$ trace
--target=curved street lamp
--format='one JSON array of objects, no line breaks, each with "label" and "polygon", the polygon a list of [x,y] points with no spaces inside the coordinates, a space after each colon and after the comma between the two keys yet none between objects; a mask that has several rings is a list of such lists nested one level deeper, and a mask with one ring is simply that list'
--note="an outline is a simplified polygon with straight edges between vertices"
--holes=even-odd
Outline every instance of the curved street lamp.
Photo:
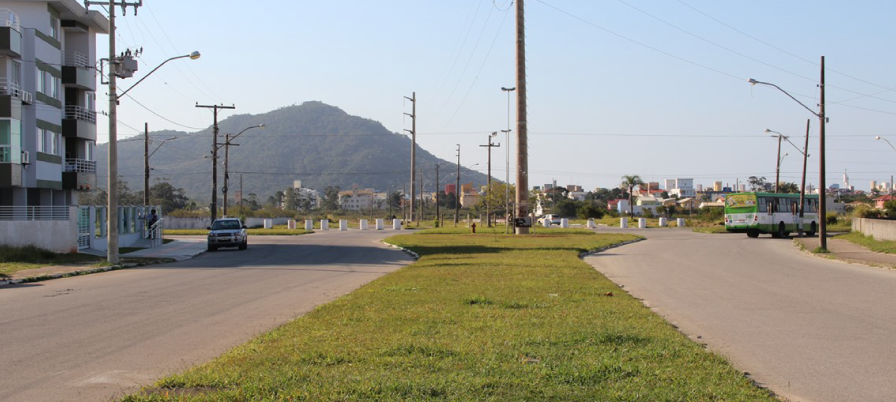
[{"label": "curved street lamp", "polygon": [[222,189],[223,195],[223,216],[227,217],[227,203],[228,181],[229,176],[228,172],[229,152],[229,146],[239,144],[231,144],[231,141],[237,138],[238,136],[251,129],[258,128],[265,128],[266,126],[263,122],[262,124],[251,126],[244,129],[235,135],[227,134],[225,143],[220,145],[225,147],[224,177],[224,185]]},{"label": "curved street lamp", "polygon": [[[198,59],[201,55],[197,50],[187,55],[173,57],[166,60],[143,77],[132,86],[119,95],[116,88],[116,74],[114,70],[109,76],[109,142],[108,146],[107,225],[107,261],[111,264],[118,264],[119,260],[118,205],[117,133],[117,106],[121,98],[145,79],[169,61],[182,58]],[[115,57],[114,44],[114,23],[111,23],[110,35],[110,62],[118,63],[119,58]]]},{"label": "curved street lamp", "polygon": [[826,212],[826,196],[825,163],[825,127],[826,123],[825,106],[825,77],[824,56],[822,56],[820,66],[820,111],[816,112],[798,100],[780,87],[774,84],[760,81],[751,78],[747,81],[753,85],[761,84],[774,87],[799,104],[813,115],[819,118],[820,123],[819,134],[819,205],[818,211],[820,215],[818,220],[820,249],[826,252],[827,248]]}]

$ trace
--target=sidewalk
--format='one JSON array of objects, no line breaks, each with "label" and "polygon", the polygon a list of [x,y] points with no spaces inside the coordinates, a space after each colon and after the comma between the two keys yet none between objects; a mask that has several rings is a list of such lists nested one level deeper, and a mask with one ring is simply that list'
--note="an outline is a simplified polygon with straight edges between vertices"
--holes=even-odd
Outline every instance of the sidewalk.
[{"label": "sidewalk", "polygon": [[[195,257],[207,250],[207,244],[203,236],[179,236],[172,242],[152,248],[148,248],[119,256],[123,259],[134,258],[181,261]],[[12,284],[88,274],[97,272],[101,272],[130,267],[137,264],[120,264],[116,266],[98,267],[72,265],[60,266],[46,266],[34,269],[19,271],[6,278],[0,279],[0,286]],[[106,252],[89,249],[81,251],[82,253],[100,256],[106,256]]]},{"label": "sidewalk", "polygon": [[[815,254],[819,256],[830,256],[843,261],[857,263],[874,266],[881,266],[889,268],[896,268],[896,254],[876,253],[846,240],[827,238],[827,247],[831,254]],[[795,241],[802,243],[808,253],[820,246],[820,241],[818,237],[805,237],[807,238],[794,237]]]}]

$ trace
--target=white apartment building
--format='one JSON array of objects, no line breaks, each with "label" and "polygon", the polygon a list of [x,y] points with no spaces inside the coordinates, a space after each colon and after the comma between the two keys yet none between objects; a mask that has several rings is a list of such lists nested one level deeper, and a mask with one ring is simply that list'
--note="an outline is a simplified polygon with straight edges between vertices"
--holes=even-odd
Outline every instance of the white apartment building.
[{"label": "white apartment building", "polygon": [[387,193],[378,193],[374,188],[360,189],[354,189],[339,192],[339,204],[342,209],[352,211],[358,211],[374,209],[381,209],[388,206],[386,202]]},{"label": "white apartment building", "polygon": [[682,198],[696,197],[696,190],[694,186],[694,178],[676,178],[674,179],[665,179],[665,189],[669,196],[673,196],[677,195]]},{"label": "white apartment building", "polygon": [[95,104],[97,83],[96,58],[96,35],[108,33],[108,19],[98,11],[88,11],[76,0],[62,0],[42,1],[20,0],[0,2],[0,207],[58,207],[76,205],[79,191],[94,190],[97,182],[94,150],[97,134]]}]

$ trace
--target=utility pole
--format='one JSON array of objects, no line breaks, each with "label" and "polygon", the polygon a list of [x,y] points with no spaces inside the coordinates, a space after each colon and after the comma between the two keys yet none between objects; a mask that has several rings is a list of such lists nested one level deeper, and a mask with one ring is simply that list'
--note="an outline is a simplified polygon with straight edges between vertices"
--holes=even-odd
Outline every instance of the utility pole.
[{"label": "utility pole", "polygon": [[228,191],[229,167],[229,146],[239,146],[239,144],[231,144],[231,134],[226,134],[226,140],[224,144],[225,150],[224,177],[224,185],[222,189],[223,195],[223,216],[226,217],[227,215],[227,207],[228,199],[227,195]]},{"label": "utility pole", "polygon": [[[517,23],[516,35],[517,39],[517,114],[518,118],[517,127],[517,151],[518,165],[516,183],[516,217],[528,217],[528,195],[527,118],[526,95],[525,48],[524,0],[517,0],[517,7],[516,11]],[[529,227],[516,227],[516,234],[529,234]]]},{"label": "utility pole", "polygon": [[411,138],[412,142],[411,147],[411,166],[410,187],[411,193],[410,202],[409,221],[414,221],[415,205],[414,199],[415,191],[415,177],[416,169],[415,164],[416,142],[416,93],[412,92],[412,97],[404,97],[412,102],[412,111],[410,114],[406,113],[403,114],[410,116],[412,120],[412,129],[410,130],[404,129],[411,133]]},{"label": "utility pole", "polygon": [[500,143],[496,144],[492,142],[492,138],[496,136],[498,132],[492,132],[488,137],[488,144],[480,145],[480,147],[488,147],[488,175],[487,179],[486,202],[486,213],[487,227],[491,227],[490,210],[491,182],[492,177],[491,172],[491,148],[496,147],[500,147]]},{"label": "utility pole", "polygon": [[[116,41],[115,8],[116,0],[100,1],[94,1],[84,0],[85,8],[94,5],[108,6],[109,22],[109,59],[110,71],[108,83],[109,87],[109,133],[108,156],[107,241],[107,261],[111,264],[119,264],[118,198],[117,115],[118,96],[116,79],[120,71],[121,59],[116,53]],[[142,6],[142,0],[138,3],[129,3],[124,0],[119,0],[122,10],[126,11],[127,6],[133,6],[136,14],[136,8]]]},{"label": "utility pole", "polygon": [[457,164],[456,179],[455,196],[456,200],[455,205],[455,210],[454,223],[456,228],[458,223],[460,202],[460,192],[462,191],[460,187],[460,146],[461,145],[457,144]]},{"label": "utility pole", "polygon": [[144,149],[144,190],[143,205],[148,207],[149,203],[149,180],[150,176],[149,155],[149,142],[148,121],[145,124]]},{"label": "utility pole", "polygon": [[240,193],[239,212],[242,217],[243,211],[243,176],[244,175],[240,174]]},{"label": "utility pole", "polygon": [[775,193],[779,193],[780,173],[780,168],[781,158],[780,154],[781,148],[781,143],[784,136],[780,133],[776,136],[778,136],[778,144],[776,162],[776,174],[775,189]]},{"label": "utility pole", "polygon": [[821,81],[820,108],[819,118],[820,120],[820,137],[819,141],[820,145],[819,166],[820,164],[819,175],[819,209],[820,213],[819,220],[819,232],[820,248],[827,251],[826,230],[826,192],[825,169],[825,128],[826,124],[825,105],[825,77],[824,56],[821,56]]},{"label": "utility pole", "polygon": [[435,194],[436,216],[436,221],[441,222],[440,210],[439,205],[439,169],[440,167],[438,163],[435,166],[436,175],[435,188]]},{"label": "utility pole", "polygon": [[213,133],[212,152],[212,196],[210,218],[212,223],[216,220],[217,216],[217,148],[218,150],[217,136],[219,131],[218,122],[218,109],[235,109],[235,106],[211,105],[199,105],[197,102],[196,107],[199,108],[208,108],[213,109],[214,117]]}]

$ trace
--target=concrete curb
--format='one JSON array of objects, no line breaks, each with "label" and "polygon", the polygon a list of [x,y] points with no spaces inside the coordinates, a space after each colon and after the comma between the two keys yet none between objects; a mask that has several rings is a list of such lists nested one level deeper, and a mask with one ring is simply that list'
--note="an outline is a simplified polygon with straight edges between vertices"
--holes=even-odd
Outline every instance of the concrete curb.
[{"label": "concrete curb", "polygon": [[420,256],[416,253],[408,249],[389,243],[385,241],[382,241],[383,244],[385,244],[391,248],[394,248],[404,252],[409,255],[415,260],[419,260]]},{"label": "concrete curb", "polygon": [[608,246],[583,252],[578,255],[581,260],[588,256],[592,255],[611,249],[635,243],[646,240],[646,238],[642,238],[634,240],[628,241],[623,242]]},{"label": "concrete curb", "polygon": [[833,261],[837,261],[848,264],[853,264],[876,268],[888,269],[892,270],[896,269],[896,265],[856,259],[852,259],[838,256],[837,254],[832,252],[828,253],[814,253],[804,244],[794,237],[793,243],[796,248],[803,253],[811,257]]},{"label": "concrete curb", "polygon": [[25,283],[29,283],[62,278],[87,275],[95,273],[104,272],[129,268],[139,264],[127,264],[125,265],[121,264],[107,267],[102,267],[84,270],[47,275],[48,274],[17,279],[13,279],[0,281],[0,286],[4,286]]}]

